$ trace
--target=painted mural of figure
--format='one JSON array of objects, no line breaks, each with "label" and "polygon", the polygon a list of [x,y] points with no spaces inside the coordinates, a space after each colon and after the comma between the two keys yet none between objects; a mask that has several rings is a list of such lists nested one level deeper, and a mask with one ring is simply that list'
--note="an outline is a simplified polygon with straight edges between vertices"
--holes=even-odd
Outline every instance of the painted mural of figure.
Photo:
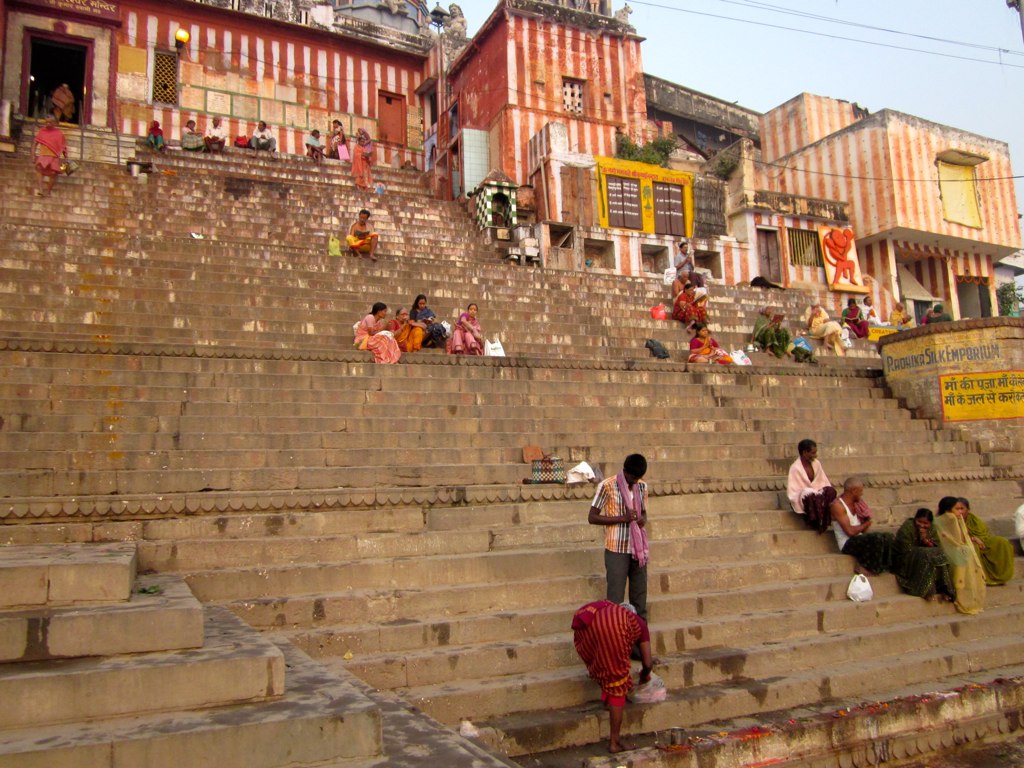
[{"label": "painted mural of figure", "polygon": [[834,287],[844,280],[850,284],[856,285],[856,262],[848,255],[854,243],[854,235],[850,228],[842,230],[832,228],[823,239],[826,253],[825,258],[835,269],[834,277],[831,283]]}]

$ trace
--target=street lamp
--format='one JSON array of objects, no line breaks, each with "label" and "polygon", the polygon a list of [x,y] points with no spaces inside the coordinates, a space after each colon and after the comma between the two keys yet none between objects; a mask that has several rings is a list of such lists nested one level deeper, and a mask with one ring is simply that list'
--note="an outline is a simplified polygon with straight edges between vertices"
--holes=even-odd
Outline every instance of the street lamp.
[{"label": "street lamp", "polygon": [[450,13],[440,6],[439,2],[437,2],[434,9],[430,11],[430,25],[436,28],[439,35],[440,35],[446,21],[450,17]]},{"label": "street lamp", "polygon": [[176,50],[180,53],[188,43],[190,39],[190,32],[184,28],[179,27],[175,33],[175,44]]}]

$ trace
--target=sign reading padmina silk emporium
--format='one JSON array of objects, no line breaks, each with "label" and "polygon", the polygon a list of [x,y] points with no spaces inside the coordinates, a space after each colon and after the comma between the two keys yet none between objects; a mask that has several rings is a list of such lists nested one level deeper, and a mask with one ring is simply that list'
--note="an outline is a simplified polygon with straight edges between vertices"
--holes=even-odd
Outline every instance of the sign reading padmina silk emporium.
[{"label": "sign reading padmina silk emporium", "polygon": [[[600,226],[604,228],[620,228],[637,230],[647,233],[669,234],[692,237],[693,229],[693,174],[664,168],[646,163],[596,156]],[[656,212],[661,222],[670,221],[672,225],[669,231],[656,226]]]}]

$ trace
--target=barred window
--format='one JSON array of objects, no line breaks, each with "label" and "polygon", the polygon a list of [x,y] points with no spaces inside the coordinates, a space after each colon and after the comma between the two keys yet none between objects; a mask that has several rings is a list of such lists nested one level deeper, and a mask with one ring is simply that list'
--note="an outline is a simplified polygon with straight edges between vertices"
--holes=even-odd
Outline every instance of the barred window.
[{"label": "barred window", "polygon": [[167,104],[178,104],[178,56],[174,53],[156,51],[154,55],[154,60],[152,94],[152,101]]},{"label": "barred window", "polygon": [[795,266],[816,267],[823,267],[823,258],[818,233],[815,231],[795,229],[788,229],[787,234],[790,256],[790,263]]},{"label": "barred window", "polygon": [[584,82],[582,81],[564,78],[562,83],[563,99],[563,106],[566,112],[581,114],[583,113],[583,102]]}]

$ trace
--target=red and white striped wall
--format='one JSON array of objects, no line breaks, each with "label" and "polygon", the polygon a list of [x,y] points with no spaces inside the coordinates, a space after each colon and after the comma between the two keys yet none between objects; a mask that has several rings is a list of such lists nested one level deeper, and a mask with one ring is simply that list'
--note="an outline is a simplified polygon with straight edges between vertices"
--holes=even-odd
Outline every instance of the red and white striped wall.
[{"label": "red and white striped wall", "polygon": [[[199,6],[187,15],[181,7],[149,2],[123,2],[121,8],[123,23],[118,33],[118,45],[146,50],[151,78],[154,50],[175,51],[174,33],[185,27],[192,36],[182,55],[182,86],[204,87],[238,96],[272,99],[311,108],[309,127],[272,126],[281,152],[304,154],[304,136],[313,128],[328,130],[327,115],[351,114],[357,128],[361,117],[376,120],[378,90],[403,96],[407,105],[422,106],[416,92],[423,78],[423,60],[302,27],[275,23],[244,13],[211,13]],[[146,104],[146,118],[124,116],[138,113],[125,101],[119,105],[119,129],[126,134],[145,135],[150,120],[159,120],[167,138],[177,139],[188,119],[196,119],[201,130],[209,119],[205,112],[168,105]],[[396,146],[378,146],[377,162],[390,162],[393,156],[422,165],[420,153]],[[223,117],[231,136],[252,134],[258,118]]]}]

